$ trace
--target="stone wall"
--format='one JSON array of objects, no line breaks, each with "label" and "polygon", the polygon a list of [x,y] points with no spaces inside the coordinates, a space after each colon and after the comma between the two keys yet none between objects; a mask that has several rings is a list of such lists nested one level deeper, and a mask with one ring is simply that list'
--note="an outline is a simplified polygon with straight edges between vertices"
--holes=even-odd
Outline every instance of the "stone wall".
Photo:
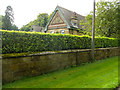
[{"label": "stone wall", "polygon": [[[2,78],[3,84],[4,84],[18,80],[26,76],[35,76],[40,75],[46,73],[52,72],[57,70],[64,69],[68,67],[72,67],[74,65],[78,65],[78,66],[82,63],[89,62],[91,59],[91,49],[80,49],[78,50],[68,50],[53,52],[43,52],[34,54],[30,54],[25,56],[13,57],[2,57]],[[96,49],[95,52],[95,59],[98,60],[114,56],[118,56],[120,52],[120,50],[116,47],[114,48],[104,48]]]}]

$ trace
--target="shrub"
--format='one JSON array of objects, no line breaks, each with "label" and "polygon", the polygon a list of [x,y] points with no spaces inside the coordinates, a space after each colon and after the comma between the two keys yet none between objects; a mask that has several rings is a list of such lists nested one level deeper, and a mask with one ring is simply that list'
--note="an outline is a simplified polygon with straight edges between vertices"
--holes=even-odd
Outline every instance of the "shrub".
[{"label": "shrub", "polygon": [[[4,30],[0,30],[0,34],[2,31],[2,53],[13,53],[30,52],[34,52],[47,51],[51,51],[72,49],[87,49],[91,48],[91,37],[87,36],[70,35],[68,34],[50,34],[35,32],[16,31],[10,31]],[[118,45],[118,39],[116,38],[99,37],[96,37],[95,42],[95,47],[98,48],[115,47],[119,46]]]}]

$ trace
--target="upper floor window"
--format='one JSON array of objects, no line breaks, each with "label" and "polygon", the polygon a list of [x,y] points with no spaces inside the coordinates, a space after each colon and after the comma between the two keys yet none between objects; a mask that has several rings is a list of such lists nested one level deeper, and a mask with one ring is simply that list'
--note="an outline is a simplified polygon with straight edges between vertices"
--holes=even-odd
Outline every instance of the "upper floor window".
[{"label": "upper floor window", "polygon": [[75,24],[74,22],[74,26],[77,26],[76,22]]},{"label": "upper floor window", "polygon": [[59,31],[62,33],[60,34],[65,34],[65,31],[63,30]]},{"label": "upper floor window", "polygon": [[77,23],[72,21],[71,20],[71,24],[75,27],[78,28]]}]

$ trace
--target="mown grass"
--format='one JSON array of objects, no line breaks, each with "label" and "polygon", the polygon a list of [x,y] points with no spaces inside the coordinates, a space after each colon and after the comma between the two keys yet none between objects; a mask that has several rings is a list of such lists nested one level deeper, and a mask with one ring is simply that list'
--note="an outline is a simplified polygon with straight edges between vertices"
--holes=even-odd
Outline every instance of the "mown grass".
[{"label": "mown grass", "polygon": [[96,61],[93,63],[87,63],[84,65],[78,66],[80,67],[68,68],[68,69],[55,72],[47,74],[46,74],[39,76],[29,78],[25,78],[21,80],[17,81],[13,82],[15,83],[10,83],[3,86],[3,88],[114,88],[118,86],[118,56],[114,57],[113,57],[102,60]]}]

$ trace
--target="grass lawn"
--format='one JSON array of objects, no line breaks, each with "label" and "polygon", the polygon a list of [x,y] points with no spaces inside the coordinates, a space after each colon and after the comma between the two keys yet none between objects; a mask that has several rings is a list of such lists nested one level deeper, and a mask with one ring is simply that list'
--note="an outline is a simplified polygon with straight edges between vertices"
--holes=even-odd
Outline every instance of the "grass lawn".
[{"label": "grass lawn", "polygon": [[57,71],[52,73],[46,74],[40,76],[25,78],[21,80],[16,81],[13,83],[7,84],[2,87],[5,88],[114,88],[118,86],[118,56],[116,56],[114,57],[102,60],[96,61],[93,63],[87,63],[78,67],[69,68],[64,70]]}]

